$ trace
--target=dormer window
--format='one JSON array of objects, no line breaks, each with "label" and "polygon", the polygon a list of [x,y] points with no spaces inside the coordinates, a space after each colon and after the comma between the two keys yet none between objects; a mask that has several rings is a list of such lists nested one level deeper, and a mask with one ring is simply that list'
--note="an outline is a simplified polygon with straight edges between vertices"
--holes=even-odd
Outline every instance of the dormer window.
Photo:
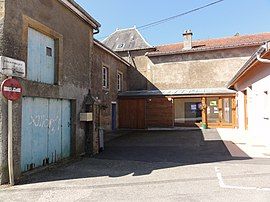
[{"label": "dormer window", "polygon": [[122,44],[118,44],[117,47],[119,49],[124,48],[125,44],[123,42]]}]

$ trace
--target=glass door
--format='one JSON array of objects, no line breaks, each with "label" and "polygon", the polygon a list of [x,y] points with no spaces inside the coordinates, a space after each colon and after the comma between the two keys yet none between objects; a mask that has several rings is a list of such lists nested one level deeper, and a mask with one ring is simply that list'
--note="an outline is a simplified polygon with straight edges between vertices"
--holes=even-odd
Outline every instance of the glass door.
[{"label": "glass door", "polygon": [[233,125],[233,118],[234,114],[233,107],[233,102],[234,98],[232,97],[210,97],[208,98],[207,99],[207,109],[206,114],[207,120],[206,118],[209,127],[232,127]]},{"label": "glass door", "polygon": [[232,124],[232,98],[222,98],[222,102],[221,119],[221,123],[224,125],[228,124]]},{"label": "glass door", "polygon": [[210,125],[219,125],[220,121],[219,112],[219,99],[218,97],[216,98],[207,98],[207,123]]}]

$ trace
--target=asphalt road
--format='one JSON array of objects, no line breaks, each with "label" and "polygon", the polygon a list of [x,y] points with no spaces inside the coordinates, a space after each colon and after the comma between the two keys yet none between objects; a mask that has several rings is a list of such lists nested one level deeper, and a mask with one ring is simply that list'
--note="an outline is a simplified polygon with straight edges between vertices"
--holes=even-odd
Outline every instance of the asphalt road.
[{"label": "asphalt road", "polygon": [[[94,158],[85,158],[80,161],[54,169],[47,170],[33,175],[14,187],[0,187],[0,201],[143,201],[246,201],[270,201],[270,159],[252,159],[230,142],[223,142],[214,130],[210,130],[204,134],[198,131],[170,131],[132,132],[108,142],[104,152]],[[230,154],[233,149],[234,157]]]}]

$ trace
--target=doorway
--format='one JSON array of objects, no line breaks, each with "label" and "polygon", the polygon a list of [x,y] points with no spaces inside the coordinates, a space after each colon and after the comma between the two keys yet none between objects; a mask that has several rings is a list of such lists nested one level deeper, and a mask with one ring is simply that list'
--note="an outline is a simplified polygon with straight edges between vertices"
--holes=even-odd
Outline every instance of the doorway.
[{"label": "doorway", "polygon": [[235,111],[234,104],[234,98],[232,97],[211,97],[207,98],[207,113],[206,118],[207,116],[207,122],[209,127],[233,127],[234,123],[234,115]]},{"label": "doorway", "polygon": [[186,127],[195,127],[199,125],[202,120],[202,103],[201,98],[183,98],[179,99],[174,99],[174,109],[175,113],[174,124],[175,126]]},{"label": "doorway", "polygon": [[116,103],[112,103],[112,120],[111,118],[112,122],[111,124],[113,132],[115,129],[116,131]]}]

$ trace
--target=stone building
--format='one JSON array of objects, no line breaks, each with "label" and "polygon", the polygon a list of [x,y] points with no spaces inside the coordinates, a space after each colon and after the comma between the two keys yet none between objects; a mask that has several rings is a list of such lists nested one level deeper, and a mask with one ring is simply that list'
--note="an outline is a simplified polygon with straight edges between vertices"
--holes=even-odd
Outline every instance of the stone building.
[{"label": "stone building", "polygon": [[[250,35],[238,35],[223,38],[202,40],[192,40],[193,33],[189,30],[185,31],[183,35],[183,42],[152,47],[142,37],[134,27],[130,29],[118,30],[102,42],[111,48],[133,65],[140,73],[136,72],[132,77],[135,78],[130,92],[125,92],[120,95],[120,108],[125,109],[120,111],[120,127],[127,128],[143,128],[156,127],[195,126],[208,125],[208,127],[237,127],[235,92],[226,88],[226,84],[257,48],[270,38],[270,33],[265,33]],[[127,106],[137,106],[137,111],[141,111],[135,119],[131,119],[130,115],[133,109]]]},{"label": "stone building", "polygon": [[103,108],[100,113],[101,113],[100,127],[107,131],[116,130],[118,127],[118,107],[117,102],[118,94],[126,91],[129,89],[128,82],[128,71],[132,68],[130,64],[122,58],[116,53],[98,41],[94,39],[94,56],[93,67],[91,73],[92,80],[91,84],[92,94],[97,100],[101,100]]},{"label": "stone building", "polygon": [[[16,180],[23,173],[38,167],[50,165],[61,160],[98,152],[99,147],[98,140],[98,129],[102,126],[108,129],[112,127],[111,113],[115,103],[118,91],[117,81],[121,82],[119,87],[120,91],[127,89],[126,79],[127,69],[130,65],[116,54],[93,39],[93,35],[98,32],[100,24],[73,0],[14,0],[10,1],[1,1],[0,24],[0,55],[26,62],[26,78],[16,78],[21,83],[23,91],[21,99],[13,103],[13,140],[14,174]],[[8,182],[7,110],[7,101],[1,97],[0,104],[0,183]],[[108,88],[103,90],[102,69],[103,65],[109,68]],[[1,75],[1,82],[5,79],[6,75]],[[108,108],[101,110],[104,103]],[[121,78],[117,80],[117,70]]]}]

